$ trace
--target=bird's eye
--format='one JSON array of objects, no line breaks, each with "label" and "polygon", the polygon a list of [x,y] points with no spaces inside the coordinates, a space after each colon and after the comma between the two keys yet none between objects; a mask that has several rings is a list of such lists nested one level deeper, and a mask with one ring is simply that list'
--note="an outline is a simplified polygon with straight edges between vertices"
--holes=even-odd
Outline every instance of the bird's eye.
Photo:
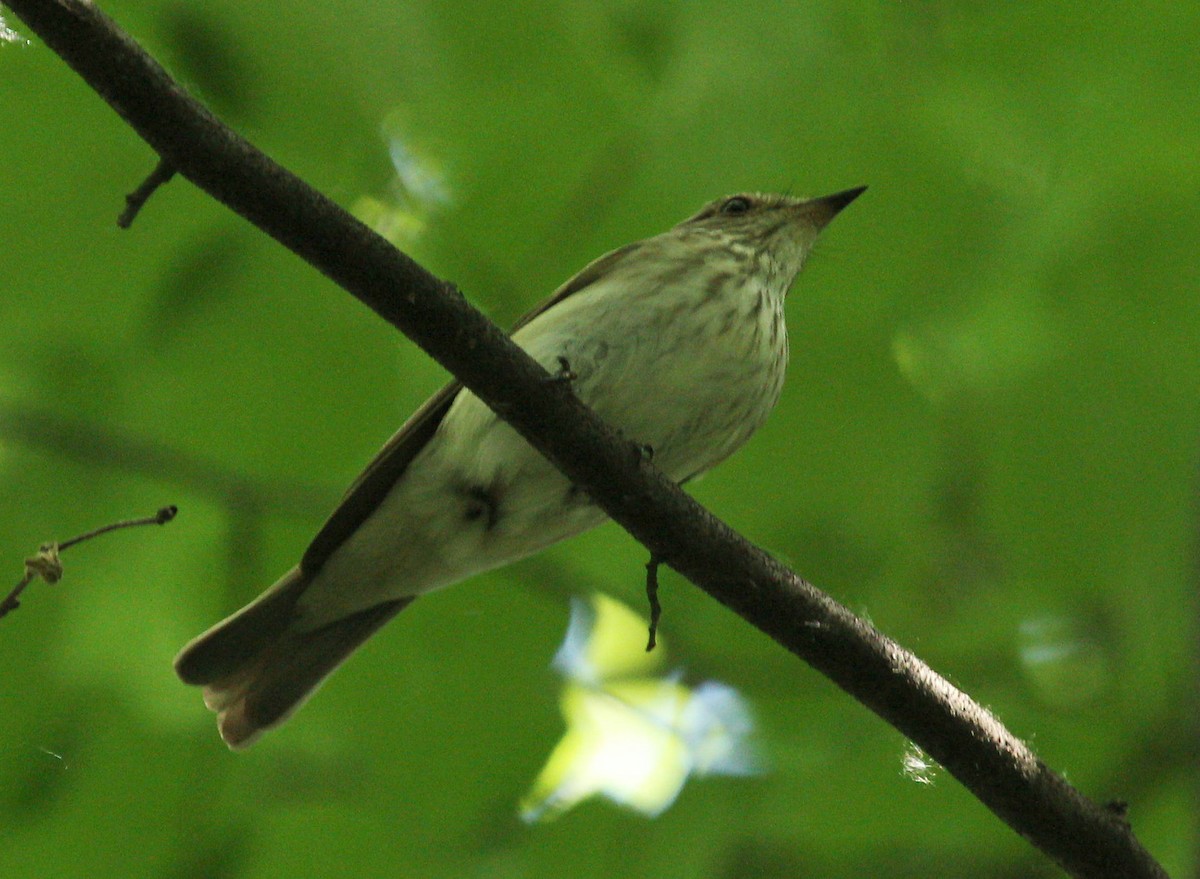
[{"label": "bird's eye", "polygon": [[726,200],[722,205],[720,209],[721,214],[729,216],[735,216],[744,214],[748,212],[752,205],[750,199],[744,196],[735,196]]}]

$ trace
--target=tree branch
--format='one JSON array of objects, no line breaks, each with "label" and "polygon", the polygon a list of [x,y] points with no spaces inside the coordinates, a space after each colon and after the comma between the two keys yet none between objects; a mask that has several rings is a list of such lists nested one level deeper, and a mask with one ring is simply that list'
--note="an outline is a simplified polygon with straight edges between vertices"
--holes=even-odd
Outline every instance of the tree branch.
[{"label": "tree branch", "polygon": [[629,446],[574,396],[568,383],[555,381],[464,299],[454,286],[438,279],[223,125],[178,85],[129,37],[85,0],[5,0],[9,7],[123,116],[171,167],[305,259],[421,346],[512,425],[654,555],[820,671],[919,745],[1015,830],[1077,877],[1166,877],[1165,872],[1137,842],[1123,818],[1090,802],[1045,765],[993,716],[911,654],[714,518],[655,468],[629,454]]}]

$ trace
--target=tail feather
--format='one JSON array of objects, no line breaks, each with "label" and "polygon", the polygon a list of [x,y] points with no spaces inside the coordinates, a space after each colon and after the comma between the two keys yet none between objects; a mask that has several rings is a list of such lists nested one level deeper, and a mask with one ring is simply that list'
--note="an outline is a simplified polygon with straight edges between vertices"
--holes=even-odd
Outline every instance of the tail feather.
[{"label": "tail feather", "polygon": [[296,567],[256,601],[188,644],[176,660],[176,671],[185,682],[202,686],[205,705],[218,714],[218,727],[223,739],[234,750],[249,746],[261,733],[283,721],[309,697],[326,677],[361,644],[411,601],[411,597],[385,602],[309,631],[295,631],[296,603],[308,582]]},{"label": "tail feather", "polygon": [[351,653],[412,600],[405,598],[384,603],[336,621],[311,632],[289,633],[280,637],[251,661],[228,676],[211,682],[204,689],[205,704],[218,713],[218,725],[221,736],[231,748],[238,749],[251,745],[261,733],[286,720]]},{"label": "tail feather", "polygon": [[205,685],[233,674],[248,664],[286,632],[296,616],[296,604],[308,585],[308,579],[297,566],[289,571],[269,589],[249,604],[189,642],[176,657],[174,665],[177,674],[188,685]]}]

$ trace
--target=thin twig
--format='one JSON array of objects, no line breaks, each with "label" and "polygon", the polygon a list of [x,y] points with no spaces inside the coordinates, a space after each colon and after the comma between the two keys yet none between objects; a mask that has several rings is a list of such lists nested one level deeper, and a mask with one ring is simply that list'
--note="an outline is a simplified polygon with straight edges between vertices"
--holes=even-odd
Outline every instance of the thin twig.
[{"label": "thin twig", "polygon": [[62,567],[58,554],[71,547],[111,531],[143,525],[164,524],[172,520],[178,512],[176,505],[170,505],[160,509],[152,516],[120,521],[105,525],[60,543],[50,542],[42,545],[36,555],[25,560],[25,572],[20,581],[0,603],[0,619],[20,606],[19,597],[35,578],[40,578],[51,584],[58,582],[62,575]]},{"label": "thin twig", "polygon": [[156,166],[140,185],[132,192],[126,195],[126,206],[117,219],[117,225],[123,229],[128,229],[146,202],[157,189],[169,181],[177,173],[175,168],[167,159],[160,159]]},{"label": "thin twig", "polygon": [[650,608],[650,616],[648,642],[646,648],[647,653],[651,651],[656,647],[656,635],[662,609],[658,599],[658,570],[660,562],[653,554],[646,564],[646,591]]},{"label": "thin twig", "polygon": [[131,527],[156,524],[160,525],[171,521],[179,511],[175,505],[169,505],[158,510],[156,514],[152,516],[120,521],[103,526],[59,544],[60,551],[105,533],[115,530]]},{"label": "thin twig", "polygon": [[0,604],[0,618],[2,618],[10,612],[20,606],[19,597],[21,594],[37,574],[28,564],[24,575],[14,588],[4,599]]}]

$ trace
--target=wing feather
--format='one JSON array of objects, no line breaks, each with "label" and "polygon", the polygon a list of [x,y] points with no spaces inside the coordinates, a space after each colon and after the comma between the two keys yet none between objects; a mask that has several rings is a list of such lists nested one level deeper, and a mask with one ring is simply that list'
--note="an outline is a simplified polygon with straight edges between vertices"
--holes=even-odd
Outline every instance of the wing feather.
[{"label": "wing feather", "polygon": [[[462,387],[461,382],[453,381],[440,390],[421,406],[389,440],[347,491],[338,505],[309,545],[300,563],[301,570],[307,575],[314,574],[348,537],[375,511],[414,458],[432,438]],[[642,247],[642,242],[635,242],[599,257],[562,285],[546,300],[520,318],[509,331],[511,335],[566,298],[586,288],[611,272],[616,266]]]}]

